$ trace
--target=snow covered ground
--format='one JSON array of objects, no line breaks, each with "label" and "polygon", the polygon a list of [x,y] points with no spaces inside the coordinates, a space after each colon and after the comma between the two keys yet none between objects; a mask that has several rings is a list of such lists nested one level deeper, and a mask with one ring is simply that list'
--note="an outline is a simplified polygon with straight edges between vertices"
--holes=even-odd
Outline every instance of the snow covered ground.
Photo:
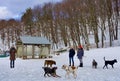
[{"label": "snow covered ground", "polygon": [[[68,52],[61,53],[59,56],[53,56],[53,58],[52,59],[56,61],[57,64],[55,65],[58,67],[57,72],[57,74],[61,76],[61,78],[49,77],[45,77],[43,76],[44,72],[42,68],[44,64],[44,60],[46,59],[33,59],[23,60],[19,58],[16,59],[15,68],[13,69],[12,70],[9,66],[9,57],[5,58],[0,58],[0,81],[120,81],[120,55],[119,50],[120,52],[120,47],[109,47],[111,48],[106,48],[92,49],[88,51],[85,50],[85,54],[83,59],[84,65],[84,67],[82,68],[79,67],[77,73],[77,77],[78,78],[74,79],[71,74],[70,77],[71,75],[70,79],[66,78],[65,77],[65,71],[60,67],[64,64],[67,64],[68,66]],[[104,62],[103,58],[104,56],[109,60],[114,60],[112,59],[116,58],[118,62],[115,65],[114,63],[114,68],[113,70],[111,66],[108,66],[109,69],[103,69]],[[97,69],[93,69],[91,64],[93,59],[95,59],[98,63],[98,67]],[[74,58],[75,62],[75,66],[77,66],[79,65],[79,61],[76,56]]]}]

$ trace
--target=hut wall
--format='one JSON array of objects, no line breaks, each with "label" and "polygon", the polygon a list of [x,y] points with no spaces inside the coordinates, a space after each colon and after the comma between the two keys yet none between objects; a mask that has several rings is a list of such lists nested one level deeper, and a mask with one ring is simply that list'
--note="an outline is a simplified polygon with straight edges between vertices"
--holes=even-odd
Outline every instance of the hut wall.
[{"label": "hut wall", "polygon": [[19,45],[17,48],[17,57],[22,57],[23,52],[22,45]]},{"label": "hut wall", "polygon": [[49,48],[45,46],[46,47],[41,47],[41,51],[40,55],[47,56],[49,55]]}]

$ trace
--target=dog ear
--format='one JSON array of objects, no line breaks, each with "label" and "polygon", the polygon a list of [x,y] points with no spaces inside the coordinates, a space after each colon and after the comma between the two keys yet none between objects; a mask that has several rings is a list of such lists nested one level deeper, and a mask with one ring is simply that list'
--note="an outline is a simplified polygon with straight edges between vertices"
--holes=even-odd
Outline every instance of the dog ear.
[{"label": "dog ear", "polygon": [[56,65],[56,62],[53,63]]},{"label": "dog ear", "polygon": [[62,65],[62,67],[65,67],[65,65]]},{"label": "dog ear", "polygon": [[117,63],[117,59],[113,59],[116,61]]}]

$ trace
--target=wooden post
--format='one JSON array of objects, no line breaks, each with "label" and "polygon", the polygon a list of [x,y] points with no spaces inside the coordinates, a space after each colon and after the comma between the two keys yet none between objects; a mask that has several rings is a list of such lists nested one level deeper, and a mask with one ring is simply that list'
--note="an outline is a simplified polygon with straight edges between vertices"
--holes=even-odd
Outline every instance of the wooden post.
[{"label": "wooden post", "polygon": [[27,59],[27,44],[26,47],[25,59]]},{"label": "wooden post", "polygon": [[34,55],[35,57],[34,53],[34,49],[35,51],[34,45],[32,45],[32,58],[35,58]]},{"label": "wooden post", "polygon": [[49,54],[50,56],[50,45],[48,45]]},{"label": "wooden post", "polygon": [[41,58],[40,53],[41,55],[41,45],[39,45],[39,58]]},{"label": "wooden post", "polygon": [[22,43],[22,55],[21,55],[23,58],[24,60],[24,45]]}]

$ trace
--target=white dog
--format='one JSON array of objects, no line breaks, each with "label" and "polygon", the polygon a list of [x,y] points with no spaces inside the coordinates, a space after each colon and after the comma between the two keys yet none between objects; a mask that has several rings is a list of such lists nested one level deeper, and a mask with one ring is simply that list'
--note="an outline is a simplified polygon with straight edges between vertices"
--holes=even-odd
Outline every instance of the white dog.
[{"label": "white dog", "polygon": [[69,76],[68,77],[69,79],[70,77],[69,78],[70,73],[72,73],[75,79],[77,77],[77,73],[76,72],[78,68],[79,67],[71,66],[63,65],[62,68],[63,69],[67,72],[66,73],[65,77]]}]

